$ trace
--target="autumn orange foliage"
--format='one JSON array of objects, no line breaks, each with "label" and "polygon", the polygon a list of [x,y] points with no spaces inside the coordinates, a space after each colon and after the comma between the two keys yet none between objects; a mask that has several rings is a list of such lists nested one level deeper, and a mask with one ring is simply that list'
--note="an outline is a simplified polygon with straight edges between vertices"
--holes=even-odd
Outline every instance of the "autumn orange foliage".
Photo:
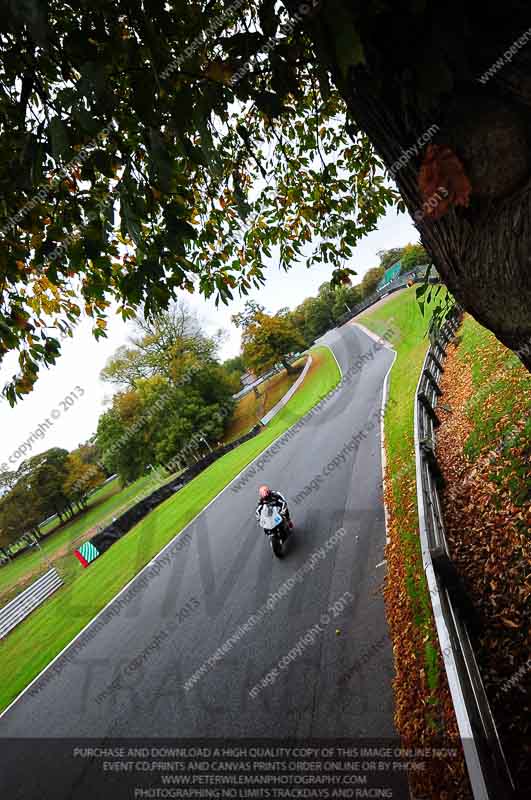
[{"label": "autumn orange foliage", "polygon": [[[481,402],[482,421],[496,418],[510,395],[510,411],[499,418],[489,440],[472,460],[464,447],[475,425],[469,410],[469,401],[478,390],[474,385],[470,356],[459,358],[459,348],[454,344],[450,345],[441,384],[444,403],[438,409],[442,423],[437,436],[437,452],[442,471],[447,483],[442,499],[447,537],[452,558],[463,580],[481,621],[481,633],[475,645],[476,655],[486,690],[510,767],[518,787],[523,790],[531,781],[531,670],[525,668],[531,649],[531,495],[515,500],[514,488],[530,487],[531,465],[521,441],[531,402],[528,374],[521,364],[510,370],[506,364],[506,349],[492,336],[483,346],[476,349],[473,360],[486,376],[494,364],[497,383],[492,380],[498,391],[489,393]],[[520,669],[523,675],[511,685],[511,679]]]}]

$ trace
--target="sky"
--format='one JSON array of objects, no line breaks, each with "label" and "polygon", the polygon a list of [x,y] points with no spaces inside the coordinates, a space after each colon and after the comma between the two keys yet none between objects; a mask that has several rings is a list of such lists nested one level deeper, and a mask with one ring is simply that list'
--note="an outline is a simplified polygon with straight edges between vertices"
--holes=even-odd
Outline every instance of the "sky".
[{"label": "sky", "polygon": [[[127,342],[132,327],[117,315],[108,321],[108,338],[95,340],[91,334],[92,322],[85,318],[77,327],[73,339],[66,339],[62,345],[62,354],[55,365],[41,371],[33,392],[11,408],[5,399],[0,400],[0,469],[16,470],[24,458],[44,451],[54,446],[71,450],[87,440],[96,430],[98,419],[112,394],[112,388],[101,381],[99,373],[116,349]],[[316,295],[320,285],[331,277],[333,266],[322,264],[308,269],[301,263],[287,273],[272,265],[265,270],[266,284],[248,296],[261,303],[270,314],[283,307],[294,308],[307,297]],[[407,213],[398,215],[392,207],[380,221],[377,230],[367,235],[358,245],[348,266],[358,272],[352,281],[358,284],[369,269],[378,265],[377,251],[419,241],[418,233]],[[231,323],[231,315],[241,310],[247,298],[237,298],[228,306],[215,307],[214,301],[182,291],[182,296],[197,313],[206,332],[212,334],[222,327],[227,333],[219,354],[222,360],[238,354],[240,347],[240,331]],[[4,385],[16,370],[16,357],[12,354],[4,360],[0,371],[0,385]]]}]

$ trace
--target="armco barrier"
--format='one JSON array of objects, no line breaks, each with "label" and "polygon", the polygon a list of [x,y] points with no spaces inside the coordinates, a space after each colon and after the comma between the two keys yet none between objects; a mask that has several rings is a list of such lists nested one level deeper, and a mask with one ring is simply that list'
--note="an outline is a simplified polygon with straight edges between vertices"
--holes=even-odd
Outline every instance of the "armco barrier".
[{"label": "armco barrier", "polygon": [[423,564],[430,593],[438,636],[465,756],[469,776],[475,800],[509,800],[515,796],[515,788],[500,741],[474,653],[473,640],[479,626],[471,601],[451,560],[445,534],[439,492],[443,484],[443,477],[437,462],[434,433],[439,424],[437,402],[440,395],[439,383],[447,344],[453,336],[460,322],[461,312],[458,308],[445,323],[438,336],[426,353],[415,396],[414,427],[418,513]]},{"label": "armco barrier", "polygon": [[0,639],[2,639],[14,628],[58,589],[63,583],[62,579],[55,569],[52,568],[11,601],[4,607],[0,609]]}]

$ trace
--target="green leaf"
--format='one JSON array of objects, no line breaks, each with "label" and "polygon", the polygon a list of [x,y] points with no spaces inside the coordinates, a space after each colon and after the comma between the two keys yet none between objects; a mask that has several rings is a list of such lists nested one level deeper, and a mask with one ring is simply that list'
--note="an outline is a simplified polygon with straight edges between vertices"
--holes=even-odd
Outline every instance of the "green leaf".
[{"label": "green leaf", "polygon": [[140,220],[136,215],[133,208],[131,207],[126,198],[122,195],[120,198],[120,211],[122,222],[122,233],[127,233],[136,245],[139,246],[141,242],[141,233]]},{"label": "green leaf", "polygon": [[68,153],[69,149],[69,143],[67,130],[60,118],[56,116],[50,122],[48,129],[48,133],[53,157],[57,161]]},{"label": "green leaf", "polygon": [[172,160],[169,155],[163,138],[158,130],[150,129],[150,154],[158,176],[161,189],[165,192],[171,192],[171,179],[175,168]]},{"label": "green leaf", "polygon": [[343,13],[343,24],[336,28],[336,37],[335,41],[337,62],[344,79],[347,79],[350,68],[365,63],[365,55],[361,40],[355,27],[348,17]]},{"label": "green leaf", "polygon": [[271,118],[277,117],[282,113],[283,107],[282,98],[273,92],[263,91],[255,95],[255,100],[257,107]]}]

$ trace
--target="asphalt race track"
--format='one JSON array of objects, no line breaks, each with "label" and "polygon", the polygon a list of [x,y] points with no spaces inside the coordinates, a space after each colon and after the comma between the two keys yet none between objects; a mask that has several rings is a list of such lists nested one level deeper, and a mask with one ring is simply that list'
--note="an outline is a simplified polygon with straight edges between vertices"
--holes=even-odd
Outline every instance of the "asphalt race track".
[{"label": "asphalt race track", "polygon": [[[381,589],[385,573],[385,531],[381,480],[380,415],[383,380],[393,360],[390,349],[375,350],[373,341],[355,326],[347,325],[324,336],[345,375],[362,354],[372,353],[344,387],[285,444],[280,446],[256,477],[238,488],[238,477],[182,532],[184,546],[170,557],[159,555],[160,573],[147,582],[132,601],[120,609],[75,656],[50,675],[49,670],[7,710],[0,720],[3,751],[1,768],[8,798],[97,797],[88,791],[91,770],[86,759],[63,759],[49,739],[68,740],[71,748],[82,740],[127,737],[177,739],[222,737],[229,739],[397,739],[393,724],[392,659]],[[296,527],[283,560],[274,559],[269,543],[253,519],[258,484],[267,483],[287,496]],[[279,596],[256,624],[240,630],[239,641],[226,642],[297,571],[303,576]],[[372,421],[372,427],[349,454],[343,448]],[[298,504],[293,499],[313,482],[313,488]],[[207,667],[192,685],[185,683],[207,662]],[[212,659],[217,648],[225,646],[225,652]],[[346,455],[327,467],[342,450]],[[268,684],[259,683],[271,671]]]}]

